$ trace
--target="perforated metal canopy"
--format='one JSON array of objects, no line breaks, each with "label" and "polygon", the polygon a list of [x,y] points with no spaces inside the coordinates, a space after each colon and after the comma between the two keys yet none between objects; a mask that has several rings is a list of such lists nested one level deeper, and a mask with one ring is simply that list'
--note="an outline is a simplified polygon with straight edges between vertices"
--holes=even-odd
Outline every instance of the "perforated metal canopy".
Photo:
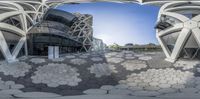
[{"label": "perforated metal canopy", "polygon": [[22,2],[20,1],[31,2],[29,1],[38,2],[45,2],[49,4],[52,3],[62,3],[60,2],[65,3],[79,3],[94,2],[117,2],[121,3],[126,2],[138,3],[143,4],[158,4],[158,5],[166,3],[167,2],[178,1],[182,2],[180,1],[191,1],[200,2],[199,0],[0,0],[3,1],[14,1],[14,2],[18,1]]}]

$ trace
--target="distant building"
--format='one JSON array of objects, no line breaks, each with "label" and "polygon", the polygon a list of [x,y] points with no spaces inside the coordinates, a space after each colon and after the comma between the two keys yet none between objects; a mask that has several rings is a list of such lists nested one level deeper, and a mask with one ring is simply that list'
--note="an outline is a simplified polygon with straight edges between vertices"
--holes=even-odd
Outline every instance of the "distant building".
[{"label": "distant building", "polygon": [[129,44],[125,44],[125,46],[121,46],[120,49],[121,50],[134,51],[152,51],[155,50],[153,51],[161,50],[161,47],[158,45],[152,43],[144,45],[136,45],[138,44],[135,45],[131,43],[127,43]]},{"label": "distant building", "polygon": [[126,46],[133,46],[135,45],[131,43],[127,43],[127,44],[124,45]]}]

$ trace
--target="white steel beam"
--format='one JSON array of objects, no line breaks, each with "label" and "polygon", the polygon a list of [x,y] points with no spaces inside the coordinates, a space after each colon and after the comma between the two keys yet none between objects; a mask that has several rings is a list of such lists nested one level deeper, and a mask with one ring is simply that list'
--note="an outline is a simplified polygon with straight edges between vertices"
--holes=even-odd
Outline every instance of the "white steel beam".
[{"label": "white steel beam", "polygon": [[[167,58],[165,59],[167,60],[171,62],[172,62],[176,61],[179,57],[181,52],[188,41],[190,35],[193,35],[198,44],[199,45],[194,48],[200,48],[200,22],[199,24],[200,18],[200,14],[196,15],[198,10],[200,9],[200,2],[193,2],[183,1],[179,2],[175,1],[177,2],[172,2],[164,4],[159,11],[158,20],[157,22],[164,21],[160,19],[165,16],[169,16],[167,18],[165,17],[166,20],[175,20],[173,21],[176,23],[171,25],[173,25],[173,27],[162,30],[157,29],[157,37],[160,44]],[[179,35],[176,41],[173,49],[172,52],[169,52],[168,49],[166,42],[162,40],[162,36],[171,34],[172,33],[179,31],[177,30],[181,30],[181,32],[179,32]],[[190,14],[192,17],[191,19],[185,16],[186,15]],[[181,21],[181,23],[177,21],[175,21],[176,19],[177,20]],[[195,15],[197,16],[192,16]]]}]

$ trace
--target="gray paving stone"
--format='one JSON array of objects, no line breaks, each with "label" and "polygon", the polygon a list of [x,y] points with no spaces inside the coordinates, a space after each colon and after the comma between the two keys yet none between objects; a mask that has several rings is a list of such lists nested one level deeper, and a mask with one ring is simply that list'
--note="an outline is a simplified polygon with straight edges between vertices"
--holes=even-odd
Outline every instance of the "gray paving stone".
[{"label": "gray paving stone", "polygon": [[82,95],[80,96],[67,96],[59,98],[57,99],[159,99],[161,98],[153,97],[140,97],[125,95]]},{"label": "gray paving stone", "polygon": [[177,91],[177,90],[172,88],[168,88],[166,89],[162,89],[158,90],[158,92],[163,94],[170,93],[176,93]]},{"label": "gray paving stone", "polygon": [[160,89],[159,87],[155,86],[148,86],[144,88],[145,90],[150,91],[156,91]]},{"label": "gray paving stone", "polygon": [[130,86],[128,86],[124,84],[118,84],[120,85],[116,85],[115,88],[120,89],[126,89]]},{"label": "gray paving stone", "polygon": [[127,89],[134,91],[140,91],[145,90],[141,87],[136,86],[134,87],[130,87]]},{"label": "gray paving stone", "polygon": [[195,87],[197,85],[195,83],[191,82],[186,82],[185,86],[188,87]]},{"label": "gray paving stone", "polygon": [[57,83],[48,83],[48,86],[51,87],[58,87],[60,85]]},{"label": "gray paving stone", "polygon": [[11,88],[12,89],[20,89],[25,88],[24,85],[18,84],[14,84],[16,85],[12,85]]},{"label": "gray paving stone", "polygon": [[6,80],[5,85],[10,86],[15,85],[15,82],[13,81],[7,81]]},{"label": "gray paving stone", "polygon": [[0,99],[11,99],[13,97],[11,95],[7,94],[0,94]]},{"label": "gray paving stone", "polygon": [[60,95],[53,93],[39,92],[24,92],[26,93],[15,94],[14,96],[21,98],[51,98],[60,97]]},{"label": "gray paving stone", "polygon": [[184,88],[180,90],[181,92],[186,93],[195,93],[199,91],[198,89],[194,88]]},{"label": "gray paving stone", "polygon": [[132,87],[139,86],[139,84],[132,82],[134,83],[127,83],[127,85]]},{"label": "gray paving stone", "polygon": [[129,95],[133,93],[133,91],[126,89],[112,89],[114,90],[110,90],[109,93],[110,94],[111,94],[114,95],[112,94],[119,95]]},{"label": "gray paving stone", "polygon": [[170,88],[172,86],[169,84],[159,84],[158,86],[161,88]]},{"label": "gray paving stone", "polygon": [[195,88],[200,90],[200,85],[196,85],[198,86],[195,86]]},{"label": "gray paving stone", "polygon": [[150,86],[158,86],[160,84],[157,82],[152,82],[148,84],[150,84]]},{"label": "gray paving stone", "polygon": [[160,95],[160,93],[155,91],[137,91],[135,92],[131,95],[138,96],[156,96]]},{"label": "gray paving stone", "polygon": [[138,83],[138,87],[145,88],[143,87],[149,86],[148,83]]},{"label": "gray paving stone", "polygon": [[10,94],[11,95],[16,94],[23,93],[21,90],[11,89],[7,90],[4,90],[0,91],[0,94]]},{"label": "gray paving stone", "polygon": [[105,85],[100,88],[101,89],[106,90],[110,90],[114,89],[114,86],[110,85]]},{"label": "gray paving stone", "polygon": [[0,89],[5,90],[5,89],[9,89],[10,87],[6,85],[2,84],[0,84]]},{"label": "gray paving stone", "polygon": [[172,94],[167,94],[159,96],[158,97],[158,98],[165,99],[199,99],[200,95],[200,94],[190,93],[176,93]]},{"label": "gray paving stone", "polygon": [[182,84],[175,84],[171,86],[173,87],[172,88],[178,89],[182,89],[186,87]]},{"label": "gray paving stone", "polygon": [[85,90],[83,93],[90,95],[103,95],[107,94],[107,91],[106,90],[98,89],[87,89],[89,90]]}]

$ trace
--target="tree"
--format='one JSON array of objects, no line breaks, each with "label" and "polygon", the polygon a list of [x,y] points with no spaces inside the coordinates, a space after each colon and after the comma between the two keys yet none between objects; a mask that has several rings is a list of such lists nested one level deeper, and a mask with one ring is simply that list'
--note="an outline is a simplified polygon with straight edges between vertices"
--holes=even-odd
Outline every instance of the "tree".
[{"label": "tree", "polygon": [[117,44],[115,43],[111,45],[110,44],[109,48],[115,50],[119,50],[120,48],[121,47]]}]

